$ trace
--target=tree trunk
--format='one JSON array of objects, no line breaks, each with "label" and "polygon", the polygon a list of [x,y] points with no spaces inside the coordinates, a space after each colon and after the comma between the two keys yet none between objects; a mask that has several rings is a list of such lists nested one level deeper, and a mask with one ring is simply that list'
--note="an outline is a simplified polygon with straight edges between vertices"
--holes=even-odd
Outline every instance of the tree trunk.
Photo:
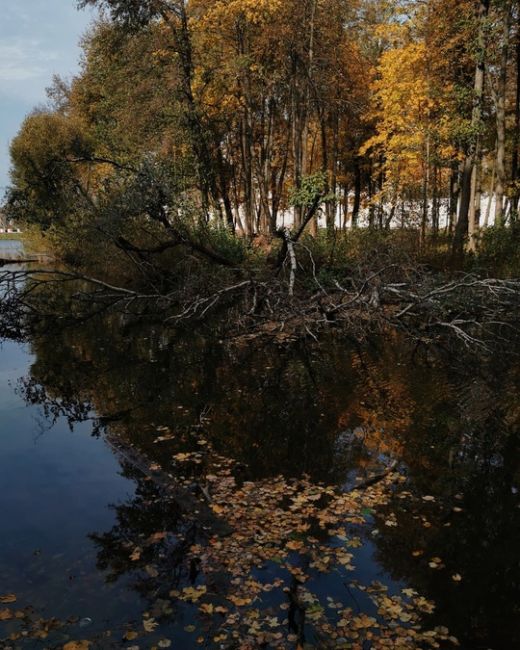
[{"label": "tree trunk", "polygon": [[354,199],[352,215],[352,228],[357,228],[359,221],[359,216],[361,201],[361,170],[359,158],[356,156],[354,163]]},{"label": "tree trunk", "polygon": [[512,166],[512,172],[511,176],[514,185],[512,201],[512,213],[517,216],[520,199],[520,176],[519,172],[520,140],[520,24],[517,28],[516,41],[516,87],[515,110],[515,127],[513,143]]},{"label": "tree trunk", "polygon": [[462,257],[464,249],[464,243],[468,234],[469,218],[469,211],[471,200],[471,190],[473,171],[475,165],[479,138],[478,135],[481,129],[482,107],[484,84],[486,52],[485,22],[489,12],[490,0],[479,0],[478,14],[479,24],[477,39],[477,58],[474,82],[472,119],[471,121],[472,131],[475,135],[469,145],[463,166],[461,180],[461,192],[459,216],[455,232],[453,244],[453,253],[455,257]]},{"label": "tree trunk", "polygon": [[439,176],[439,169],[437,164],[435,162],[433,170],[432,202],[432,228],[433,236],[437,237],[439,229],[439,190],[438,186]]},{"label": "tree trunk", "polygon": [[429,196],[430,174],[430,138],[428,134],[425,145],[425,172],[423,176],[423,192],[422,199],[423,205],[422,209],[421,230],[421,246],[425,246],[428,221],[429,207]]},{"label": "tree trunk", "polygon": [[161,16],[170,29],[174,39],[176,49],[179,56],[181,76],[181,85],[185,103],[185,109],[184,120],[186,124],[197,163],[197,169],[202,200],[202,208],[207,220],[209,216],[208,196],[211,196],[214,205],[220,210],[220,204],[215,160],[210,145],[210,137],[203,125],[198,105],[194,95],[192,85],[194,69],[191,36],[185,2],[180,2],[177,12],[171,12],[163,11]]},{"label": "tree trunk", "polygon": [[450,236],[453,234],[453,229],[457,219],[458,203],[460,190],[459,177],[460,173],[459,166],[455,163],[453,163],[450,178],[450,196],[449,209],[448,232]]},{"label": "tree trunk", "polygon": [[507,70],[509,54],[509,47],[511,12],[512,4],[511,0],[507,0],[504,4],[503,9],[503,23],[501,57],[499,76],[497,88],[496,113],[497,136],[496,177],[495,200],[496,198],[495,211],[495,225],[502,226],[504,222],[504,196],[506,180],[505,159],[506,135],[506,98]]},{"label": "tree trunk", "polygon": [[468,234],[468,250],[475,252],[477,248],[478,230],[479,232],[481,209],[481,187],[482,165],[482,161],[479,155],[473,169],[471,200],[469,215]]}]

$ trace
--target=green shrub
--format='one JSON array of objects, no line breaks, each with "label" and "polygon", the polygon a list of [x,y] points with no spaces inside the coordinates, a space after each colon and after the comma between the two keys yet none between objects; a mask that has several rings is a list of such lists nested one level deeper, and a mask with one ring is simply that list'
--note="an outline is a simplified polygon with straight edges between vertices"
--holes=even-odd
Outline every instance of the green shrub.
[{"label": "green shrub", "polygon": [[492,227],[484,230],[481,235],[478,252],[472,262],[472,266],[477,270],[483,271],[489,275],[495,275],[501,277],[516,277],[520,276],[520,223],[514,222],[508,227]]}]

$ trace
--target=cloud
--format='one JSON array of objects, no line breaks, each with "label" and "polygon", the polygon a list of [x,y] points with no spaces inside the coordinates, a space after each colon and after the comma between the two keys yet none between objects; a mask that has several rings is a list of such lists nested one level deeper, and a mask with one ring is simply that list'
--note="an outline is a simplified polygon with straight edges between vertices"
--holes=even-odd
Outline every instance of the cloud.
[{"label": "cloud", "polygon": [[7,183],[8,153],[8,143],[14,136],[23,120],[33,107],[46,101],[45,87],[49,86],[54,74],[69,77],[77,72],[79,53],[78,42],[94,14],[86,11],[77,12],[75,0],[20,0],[16,2],[0,0],[2,14],[0,22],[0,201],[2,187]]},{"label": "cloud", "polygon": [[4,82],[25,81],[37,78],[43,78],[48,75],[49,64],[58,60],[59,56],[58,52],[47,49],[39,42],[32,40],[16,39],[10,43],[0,43],[0,83]]}]

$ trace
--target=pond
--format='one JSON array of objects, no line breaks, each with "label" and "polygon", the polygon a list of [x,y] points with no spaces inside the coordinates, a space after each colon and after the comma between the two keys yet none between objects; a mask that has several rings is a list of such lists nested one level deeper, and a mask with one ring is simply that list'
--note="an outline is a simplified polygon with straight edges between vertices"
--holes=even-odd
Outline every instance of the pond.
[{"label": "pond", "polygon": [[0,239],[0,258],[7,259],[18,256],[23,250],[23,246],[20,240],[12,239]]},{"label": "pond", "polygon": [[248,341],[238,345],[212,338],[207,332],[176,332],[114,314],[16,343],[6,340],[0,349],[0,593],[0,647],[60,648],[80,639],[91,648],[214,648],[297,647],[313,648],[454,647],[454,636],[465,650],[520,648],[520,456],[520,367],[516,358],[483,358],[473,353],[411,346],[395,334],[360,345],[335,337],[311,346],[301,342],[285,347]]}]

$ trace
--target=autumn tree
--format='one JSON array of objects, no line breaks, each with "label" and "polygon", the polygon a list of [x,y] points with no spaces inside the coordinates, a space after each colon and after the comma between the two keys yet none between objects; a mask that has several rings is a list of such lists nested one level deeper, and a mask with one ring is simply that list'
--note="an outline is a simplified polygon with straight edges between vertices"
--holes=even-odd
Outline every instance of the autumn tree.
[{"label": "autumn tree", "polygon": [[80,162],[90,157],[92,150],[92,143],[81,121],[55,112],[37,111],[26,118],[17,137],[13,140],[10,150],[12,163],[11,174],[11,188],[8,193],[7,201],[10,215],[23,221],[30,215],[31,220],[46,228],[53,224],[62,222],[66,219],[75,217],[78,204],[84,205],[90,201],[88,194],[91,181],[90,171],[87,165]]}]

